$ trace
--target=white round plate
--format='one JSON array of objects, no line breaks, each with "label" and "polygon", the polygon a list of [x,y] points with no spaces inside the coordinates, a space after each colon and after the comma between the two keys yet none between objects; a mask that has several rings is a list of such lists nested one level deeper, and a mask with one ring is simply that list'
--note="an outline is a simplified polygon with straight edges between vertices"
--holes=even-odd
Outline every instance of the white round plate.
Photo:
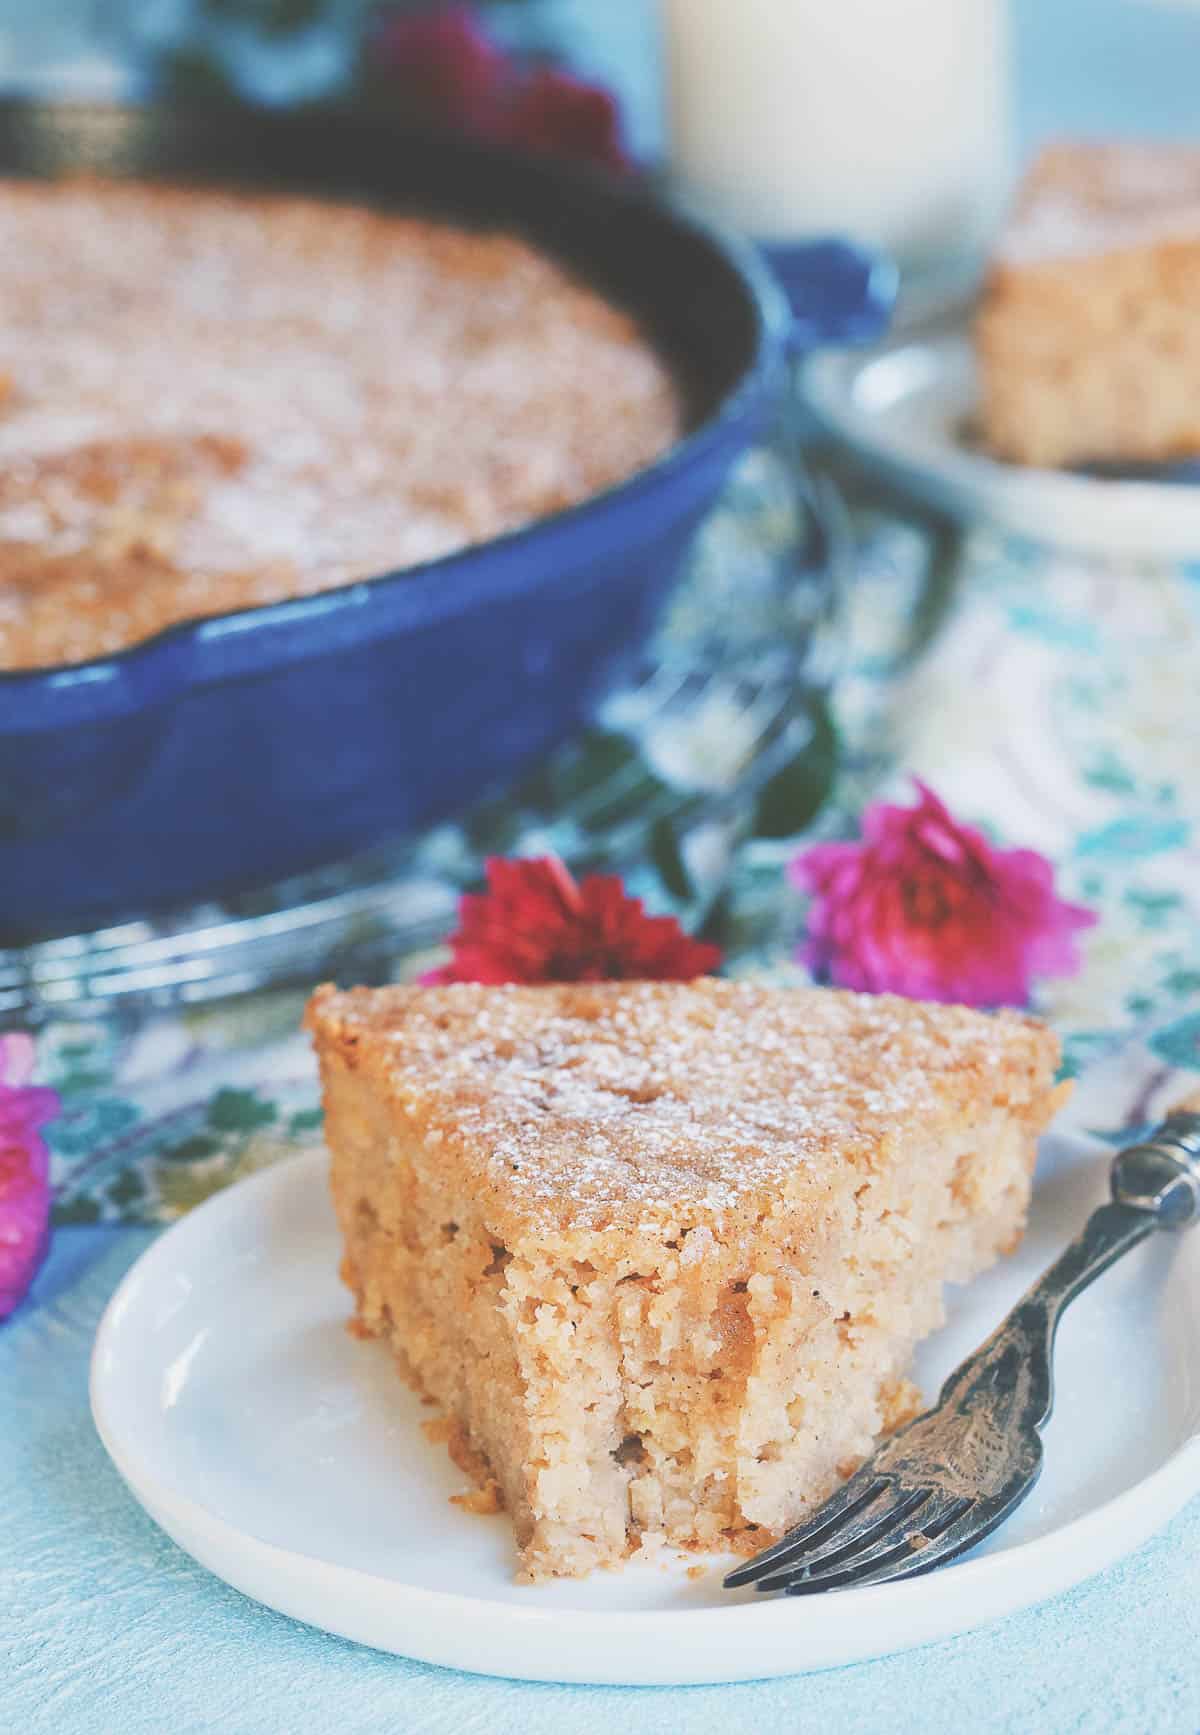
[{"label": "white round plate", "polygon": [[[1057,1413],[1048,1430],[1044,1479],[1020,1511],[971,1559],[899,1585],[796,1600],[721,1589],[726,1561],[671,1560],[534,1587],[513,1584],[514,1551],[507,1518],[472,1516],[448,1502],[464,1481],[419,1425],[430,1416],[402,1385],[384,1348],[347,1335],[348,1300],[336,1277],[339,1249],[320,1153],[288,1161],[217,1196],[160,1237],[123,1281],[100,1323],[91,1370],[92,1409],[103,1443],[139,1502],[187,1552],[244,1593],[305,1622],[375,1647],[466,1670],[539,1680],[633,1685],[735,1681],[834,1666],[947,1637],[1047,1597],[1097,1571],[1142,1541],[1200,1487],[1200,1237],[1153,1238],[1073,1305],[1060,1332]],[[953,1299],[949,1323],[924,1351],[917,1371],[927,1393],[981,1339],[1104,1193],[1106,1153],[1063,1141],[1047,1150],[1029,1236],[1021,1253]]]},{"label": "white round plate", "polygon": [[870,349],[822,351],[808,360],[804,377],[805,399],[825,434],[851,451],[862,465],[900,492],[967,522],[986,521],[1046,545],[1113,556],[1172,559],[1200,557],[1200,470],[1194,466],[1128,479],[1023,467],[994,460],[972,447],[966,435],[978,400],[968,312],[960,308],[916,329],[903,330]]}]

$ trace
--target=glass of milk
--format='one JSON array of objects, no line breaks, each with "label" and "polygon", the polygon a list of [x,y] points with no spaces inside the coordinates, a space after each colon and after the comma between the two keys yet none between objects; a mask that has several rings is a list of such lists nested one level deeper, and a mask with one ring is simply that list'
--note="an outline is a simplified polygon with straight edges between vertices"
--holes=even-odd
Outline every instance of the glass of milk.
[{"label": "glass of milk", "polygon": [[1007,0],[662,0],[668,84],[668,169],[675,184],[698,203],[761,241],[782,246],[821,233],[843,233],[885,249],[906,266],[920,267],[969,254],[983,242],[999,216],[1009,184],[1011,65]]}]

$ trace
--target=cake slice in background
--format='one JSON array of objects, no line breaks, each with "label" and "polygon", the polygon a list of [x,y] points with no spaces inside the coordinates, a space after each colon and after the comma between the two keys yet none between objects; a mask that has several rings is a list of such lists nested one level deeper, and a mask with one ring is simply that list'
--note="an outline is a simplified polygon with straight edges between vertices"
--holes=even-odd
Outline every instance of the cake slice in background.
[{"label": "cake slice in background", "polygon": [[1096,463],[1160,463],[1200,454],[1200,146],[1064,143],[1046,149],[1028,173],[990,267],[976,324],[981,437],[993,455],[1028,465],[1048,467]]},{"label": "cake slice in background", "polygon": [[968,1279],[1018,1242],[1026,1217],[1037,1138],[1057,1105],[1055,1037],[1033,1020],[883,997],[710,982],[317,991],[307,1015],[320,1056],[335,1199],[359,1333],[385,1339],[410,1382],[443,1407],[452,1455],[512,1512],[523,1578],[578,1574],[622,1560],[644,1541],[754,1553],[827,1495],[918,1402],[906,1376],[914,1344],[943,1321],[943,1282]]}]

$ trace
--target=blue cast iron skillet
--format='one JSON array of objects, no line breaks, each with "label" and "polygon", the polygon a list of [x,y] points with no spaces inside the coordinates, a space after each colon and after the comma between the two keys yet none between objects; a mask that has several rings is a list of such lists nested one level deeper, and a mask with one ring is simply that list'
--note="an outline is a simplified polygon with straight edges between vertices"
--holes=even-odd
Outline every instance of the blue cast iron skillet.
[{"label": "blue cast iron skillet", "polygon": [[[266,882],[344,857],[461,809],[564,739],[620,674],[650,631],[696,528],[775,401],[796,330],[806,343],[861,335],[877,321],[880,278],[856,252],[833,243],[794,251],[783,261],[800,324],[754,250],[667,210],[647,193],[549,165],[343,116],[187,112],[0,103],[0,174],[42,176],[76,173],[292,189],[522,231],[642,319],[675,370],[688,402],[688,435],[652,467],[586,503],[452,556],[297,600],[177,625],[127,650],[82,665],[0,675],[0,943],[73,932]],[[404,343],[380,308],[379,343]]]}]

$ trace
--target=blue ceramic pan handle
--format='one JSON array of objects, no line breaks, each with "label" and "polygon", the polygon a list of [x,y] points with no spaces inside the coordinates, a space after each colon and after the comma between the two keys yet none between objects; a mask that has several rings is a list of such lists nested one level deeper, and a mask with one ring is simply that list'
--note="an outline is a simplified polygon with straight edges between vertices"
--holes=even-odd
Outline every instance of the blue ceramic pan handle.
[{"label": "blue ceramic pan handle", "polygon": [[[760,249],[785,293],[793,317],[785,344],[795,371],[806,354],[822,346],[864,344],[882,335],[892,320],[899,285],[897,268],[888,257],[841,238],[824,238],[783,246],[764,246]],[[796,381],[785,394],[777,410],[776,444],[789,458],[802,520],[816,525],[825,542],[830,583],[825,607],[810,649],[807,678],[821,685],[831,680],[844,655],[849,585],[855,562],[854,532],[836,484],[811,470],[809,444],[812,428]]]},{"label": "blue ceramic pan handle", "polygon": [[898,272],[893,262],[884,255],[840,238],[828,238],[793,244],[764,246],[763,252],[785,292],[792,309],[793,323],[790,340],[793,353],[802,353],[826,345],[847,345],[867,342],[881,335],[892,319],[898,287]]}]

